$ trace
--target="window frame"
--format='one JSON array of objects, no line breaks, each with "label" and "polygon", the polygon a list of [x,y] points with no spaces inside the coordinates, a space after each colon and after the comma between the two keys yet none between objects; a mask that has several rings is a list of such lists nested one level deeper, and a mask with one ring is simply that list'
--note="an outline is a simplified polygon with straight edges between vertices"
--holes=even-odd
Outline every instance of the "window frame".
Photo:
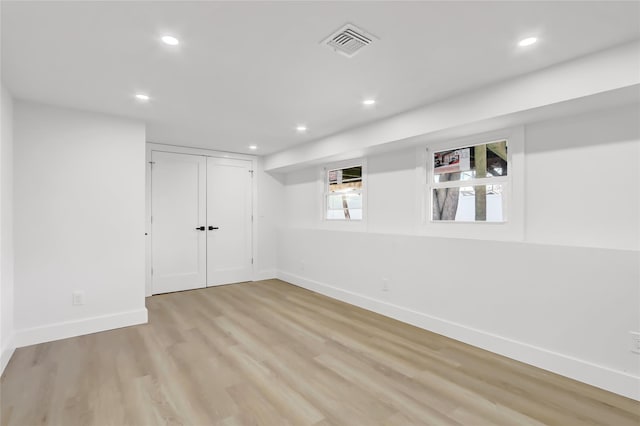
[{"label": "window frame", "polygon": [[[357,227],[360,223],[362,227],[366,223],[367,213],[367,165],[366,158],[354,158],[356,159],[347,160],[324,164],[320,169],[321,177],[320,182],[322,186],[321,192],[322,194],[322,204],[321,221],[326,224],[352,224]],[[356,191],[362,196],[362,219],[331,219],[327,218],[328,204],[328,197],[332,194],[329,190],[329,179],[328,175],[329,171],[341,169],[344,169],[361,166],[362,180],[362,188]],[[345,226],[343,225],[335,225],[338,226]]]},{"label": "window frame", "polygon": [[[524,239],[524,127],[520,126],[512,128],[505,129],[459,138],[438,141],[423,145],[418,148],[419,152],[416,158],[420,162],[417,166],[420,192],[420,216],[419,221],[422,234],[444,237],[495,240],[513,240],[520,241]],[[434,182],[433,155],[437,152],[486,144],[507,140],[508,175],[460,181]],[[477,185],[503,184],[503,221],[473,221],[433,220],[433,190],[438,188],[474,186],[473,182]]]}]

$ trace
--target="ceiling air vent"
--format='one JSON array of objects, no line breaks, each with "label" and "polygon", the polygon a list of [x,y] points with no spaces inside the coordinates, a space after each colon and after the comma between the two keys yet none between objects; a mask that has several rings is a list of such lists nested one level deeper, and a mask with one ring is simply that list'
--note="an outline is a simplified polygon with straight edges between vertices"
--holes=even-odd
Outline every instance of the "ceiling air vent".
[{"label": "ceiling air vent", "polygon": [[375,36],[372,35],[352,24],[347,24],[321,42],[336,52],[348,57],[352,57],[363,48],[371,44]]}]

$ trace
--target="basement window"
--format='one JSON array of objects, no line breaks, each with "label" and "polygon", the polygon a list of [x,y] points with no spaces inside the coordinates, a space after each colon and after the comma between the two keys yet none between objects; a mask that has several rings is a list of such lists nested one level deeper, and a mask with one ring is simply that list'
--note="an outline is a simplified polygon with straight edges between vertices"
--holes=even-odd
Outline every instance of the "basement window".
[{"label": "basement window", "polygon": [[429,183],[431,207],[431,222],[485,222],[503,223],[507,221],[507,195],[509,191],[509,160],[507,140],[497,140],[492,142],[470,145],[435,151],[429,157],[430,163]]},{"label": "basement window", "polygon": [[363,164],[356,164],[345,167],[335,168],[325,168],[325,191],[324,195],[325,207],[325,220],[361,221],[363,218]]}]

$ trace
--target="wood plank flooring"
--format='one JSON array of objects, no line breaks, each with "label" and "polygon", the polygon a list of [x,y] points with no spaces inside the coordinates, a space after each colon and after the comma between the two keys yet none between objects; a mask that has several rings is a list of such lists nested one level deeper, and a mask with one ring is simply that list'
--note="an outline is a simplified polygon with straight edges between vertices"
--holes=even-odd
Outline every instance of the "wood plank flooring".
[{"label": "wood plank flooring", "polygon": [[156,296],[146,299],[151,321],[147,324],[17,349],[0,383],[1,425],[42,425],[318,425],[564,425],[640,425],[639,403],[313,293],[277,280],[269,280]]}]

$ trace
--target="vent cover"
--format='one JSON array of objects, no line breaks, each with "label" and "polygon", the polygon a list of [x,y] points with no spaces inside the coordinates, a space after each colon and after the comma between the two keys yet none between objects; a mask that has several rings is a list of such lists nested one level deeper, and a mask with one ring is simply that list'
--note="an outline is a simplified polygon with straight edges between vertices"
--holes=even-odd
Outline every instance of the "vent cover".
[{"label": "vent cover", "polygon": [[352,57],[363,48],[369,45],[373,42],[374,36],[359,28],[352,24],[347,24],[321,42],[336,52],[348,57]]}]

